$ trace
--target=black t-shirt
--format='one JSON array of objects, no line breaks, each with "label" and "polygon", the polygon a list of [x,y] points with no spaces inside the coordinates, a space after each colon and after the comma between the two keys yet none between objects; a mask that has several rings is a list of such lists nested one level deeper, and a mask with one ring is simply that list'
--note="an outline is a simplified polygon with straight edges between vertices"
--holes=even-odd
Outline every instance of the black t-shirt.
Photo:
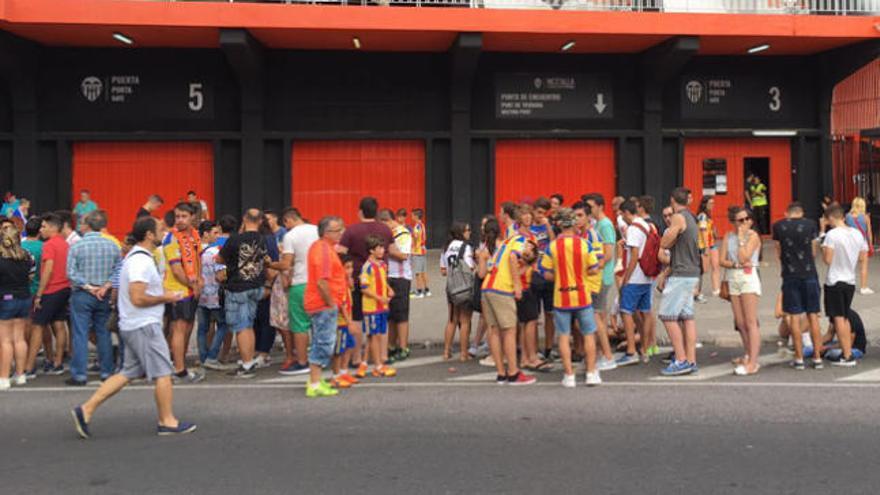
[{"label": "black t-shirt", "polygon": [[805,218],[788,218],[780,221],[773,225],[773,239],[779,242],[781,247],[782,277],[808,278],[817,277],[812,245],[813,241],[818,238],[818,227],[815,221]]},{"label": "black t-shirt", "polygon": [[147,217],[151,216],[150,212],[143,207],[140,207],[136,214],[136,220],[141,218],[143,217]]},{"label": "black t-shirt", "polygon": [[265,281],[265,258],[268,253],[265,237],[257,232],[244,232],[230,237],[224,245],[220,252],[226,266],[227,279],[226,290],[233,292],[239,292],[262,287]]},{"label": "black t-shirt", "polygon": [[23,260],[18,260],[0,257],[0,299],[11,298],[20,299],[30,297],[30,272],[33,266],[33,260],[30,258]]}]

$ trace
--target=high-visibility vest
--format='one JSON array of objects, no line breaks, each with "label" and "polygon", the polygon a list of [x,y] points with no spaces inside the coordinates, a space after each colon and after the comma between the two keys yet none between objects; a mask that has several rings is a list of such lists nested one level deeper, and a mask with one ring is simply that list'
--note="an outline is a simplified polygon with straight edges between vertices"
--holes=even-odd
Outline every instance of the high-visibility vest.
[{"label": "high-visibility vest", "polygon": [[749,187],[752,208],[753,207],[767,206],[766,187],[762,182],[757,184],[750,184]]}]

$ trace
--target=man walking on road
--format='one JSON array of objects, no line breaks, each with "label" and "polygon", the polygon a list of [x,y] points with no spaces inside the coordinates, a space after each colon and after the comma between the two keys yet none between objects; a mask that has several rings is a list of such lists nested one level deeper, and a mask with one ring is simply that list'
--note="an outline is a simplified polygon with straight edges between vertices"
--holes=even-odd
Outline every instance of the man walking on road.
[{"label": "man walking on road", "polygon": [[86,215],[83,221],[83,227],[86,231],[81,241],[70,247],[67,264],[67,275],[72,287],[70,305],[73,330],[71,339],[72,355],[70,367],[71,376],[66,383],[73,386],[85,385],[87,381],[88,337],[91,329],[95,331],[100,367],[100,376],[102,380],[111,376],[114,370],[113,347],[107,324],[110,314],[110,305],[109,294],[111,286],[111,278],[117,265],[121,260],[120,249],[110,240],[104,237],[100,232],[107,226],[107,214],[100,209]]},{"label": "man walking on road", "polygon": [[155,395],[158,413],[158,423],[157,432],[159,436],[190,433],[196,430],[196,425],[180,421],[174,415],[172,409],[172,376],[174,372],[169,350],[161,328],[165,304],[172,304],[180,299],[180,295],[174,292],[166,292],[151,253],[161,242],[164,230],[156,220],[149,216],[136,221],[132,234],[136,244],[124,260],[120,276],[119,298],[120,336],[125,345],[125,356],[122,372],[107,379],[88,401],[71,411],[78,434],[85,439],[90,438],[90,422],[97,408],[108,399],[123,389],[132,380],[145,376],[155,382]]},{"label": "man walking on road", "polygon": [[690,191],[682,186],[673,190],[671,199],[672,207],[674,212],[660,242],[660,249],[670,250],[670,264],[666,269],[667,273],[659,315],[665,326],[673,347],[675,358],[661,373],[666,376],[675,376],[693,373],[698,370],[696,362],[696,324],[694,318],[694,292],[699,279],[701,258],[698,246],[698,228],[695,217],[687,211],[688,198]]}]

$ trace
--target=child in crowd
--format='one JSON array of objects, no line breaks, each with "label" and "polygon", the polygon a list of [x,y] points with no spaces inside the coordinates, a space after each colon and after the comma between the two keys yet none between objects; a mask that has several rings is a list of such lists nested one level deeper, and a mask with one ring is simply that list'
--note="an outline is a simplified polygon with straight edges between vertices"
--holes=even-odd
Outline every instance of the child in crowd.
[{"label": "child in crowd", "polygon": [[432,295],[428,286],[426,252],[426,244],[427,234],[424,222],[424,210],[416,208],[411,211],[415,222],[412,229],[412,266],[415,279],[415,289],[412,296],[416,298],[430,297]]},{"label": "child in crowd", "polygon": [[[364,327],[369,338],[369,355],[374,365],[372,372],[373,377],[391,377],[396,376],[396,370],[386,364],[388,357],[388,319],[389,303],[394,294],[392,289],[388,286],[387,273],[387,267],[383,261],[385,253],[385,247],[381,238],[371,234],[365,239],[369,257],[362,269],[360,276],[360,283],[362,295],[362,304],[364,316]],[[365,377],[365,371],[363,366],[357,371],[360,378]]]},{"label": "child in crowd", "polygon": [[353,276],[354,266],[352,256],[344,254],[340,256],[347,278],[348,288],[345,292],[338,319],[337,340],[331,364],[333,375],[331,383],[334,387],[343,389],[359,383],[359,380],[347,372],[352,352],[355,347],[355,340],[348,328],[348,321],[351,321],[352,301],[351,292],[353,288]]}]

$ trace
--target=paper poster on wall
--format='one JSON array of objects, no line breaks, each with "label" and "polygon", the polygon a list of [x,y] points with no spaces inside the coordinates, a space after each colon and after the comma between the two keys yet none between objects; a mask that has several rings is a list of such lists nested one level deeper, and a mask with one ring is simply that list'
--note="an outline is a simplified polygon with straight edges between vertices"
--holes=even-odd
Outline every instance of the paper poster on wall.
[{"label": "paper poster on wall", "polygon": [[720,158],[710,158],[703,160],[703,177],[702,184],[703,196],[723,194],[727,194],[727,166],[726,159]]}]

